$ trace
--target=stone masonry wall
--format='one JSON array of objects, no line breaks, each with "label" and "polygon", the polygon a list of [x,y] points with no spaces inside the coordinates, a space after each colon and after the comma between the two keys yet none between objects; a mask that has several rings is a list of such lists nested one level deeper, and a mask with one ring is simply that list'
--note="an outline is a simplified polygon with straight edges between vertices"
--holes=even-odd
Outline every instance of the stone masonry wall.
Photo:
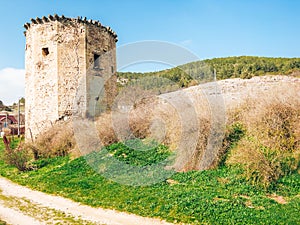
[{"label": "stone masonry wall", "polygon": [[[117,36],[109,27],[102,26],[99,21],[87,20],[82,18],[72,19],[55,15],[41,18],[31,19],[31,23],[25,23],[26,49],[25,59],[26,77],[26,88],[25,92],[26,96],[26,140],[34,139],[41,133],[50,128],[55,121],[68,118],[73,115],[86,116],[94,116],[102,112],[98,104],[101,97],[99,93],[104,87],[107,91],[101,104],[106,104],[105,108],[109,108],[108,103],[112,101],[116,87],[115,77],[116,69],[116,55],[115,51]],[[96,57],[100,55],[98,64],[94,63]],[[99,67],[95,68],[95,65],[99,65]]]},{"label": "stone masonry wall", "polygon": [[[26,40],[25,69],[26,67],[25,84],[26,106],[25,114],[26,120],[26,137],[33,137],[51,125],[51,121],[55,121],[58,116],[58,91],[57,93],[58,85],[57,56],[57,43],[55,39],[57,32],[57,22],[45,24],[44,26],[35,26],[31,28],[30,32],[27,32]],[[43,54],[42,48],[48,48],[48,55]]]},{"label": "stone masonry wall", "polygon": [[[86,40],[87,78],[87,104],[89,117],[99,116],[98,115],[109,108],[116,94],[117,87],[116,76],[116,46],[114,37],[113,37],[106,32],[106,28],[98,29],[92,26],[88,26],[86,30]],[[95,54],[100,56],[97,60],[98,68],[95,68],[94,56]],[[114,82],[110,81],[114,80]]]},{"label": "stone masonry wall", "polygon": [[[85,35],[85,25],[78,23],[59,23],[58,28],[58,60],[57,64],[59,77],[58,78],[58,110],[59,118],[66,116],[70,116],[76,110],[77,115],[80,112],[83,116],[85,109],[85,102],[86,96],[84,86],[85,84],[86,66],[85,50],[86,52]],[[74,98],[80,95],[78,104],[74,102]],[[83,91],[79,91],[79,86],[81,83],[81,90]]]}]

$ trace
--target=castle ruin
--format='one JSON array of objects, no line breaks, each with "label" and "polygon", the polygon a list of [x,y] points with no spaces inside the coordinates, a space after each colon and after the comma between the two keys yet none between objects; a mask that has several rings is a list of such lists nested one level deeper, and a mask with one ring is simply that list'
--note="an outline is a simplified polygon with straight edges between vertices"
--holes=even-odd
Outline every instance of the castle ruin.
[{"label": "castle ruin", "polygon": [[103,26],[99,21],[89,20],[81,17],[75,18],[67,18],[63,16],[53,15],[47,17],[32,19],[30,23],[24,23],[26,40],[25,61],[25,67],[26,71],[25,80],[25,85],[26,107],[25,111],[26,121],[26,140],[30,139],[34,139],[41,133],[50,128],[55,121],[68,118],[73,115],[84,117],[93,117],[111,106],[116,90],[116,50],[117,34],[109,27]]}]

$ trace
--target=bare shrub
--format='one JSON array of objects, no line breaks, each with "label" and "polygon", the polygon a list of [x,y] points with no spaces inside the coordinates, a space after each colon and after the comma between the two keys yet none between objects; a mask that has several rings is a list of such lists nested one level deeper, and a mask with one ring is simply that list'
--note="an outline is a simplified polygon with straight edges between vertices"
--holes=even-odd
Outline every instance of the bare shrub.
[{"label": "bare shrub", "polygon": [[[204,152],[207,148],[208,138],[211,128],[211,121],[207,118],[200,118],[200,123],[199,134],[196,148],[191,158],[185,166],[184,165],[183,171],[195,170],[199,170],[200,162],[203,157],[203,154]],[[210,167],[210,168],[214,168],[216,165],[215,161]],[[214,157],[216,162],[216,158],[218,157]]]},{"label": "bare shrub", "polygon": [[105,113],[104,113],[99,117],[96,119],[95,124],[100,140],[102,145],[106,146],[110,144],[114,143],[118,141],[117,137],[115,134],[115,133],[112,120],[112,116],[111,112],[107,112]]},{"label": "bare shrub", "polygon": [[141,139],[145,138],[150,135],[151,131],[150,132],[151,122],[154,117],[155,108],[157,104],[157,100],[153,98],[145,98],[140,101],[134,105],[133,109],[130,111],[128,124],[131,132],[134,137],[141,138]]},{"label": "bare shrub", "polygon": [[268,160],[268,159],[261,150],[259,144],[257,141],[245,138],[238,143],[237,147],[233,149],[227,161],[227,164],[238,164],[243,166],[245,179],[252,181],[253,184],[260,184],[267,185],[274,180],[278,179],[278,174],[273,170],[279,165],[276,165]]},{"label": "bare shrub", "polygon": [[76,145],[75,141],[74,134],[71,122],[60,122],[55,124],[52,128],[39,135],[35,142],[31,143],[27,143],[27,147],[33,151],[35,159],[42,158],[46,158],[60,156],[64,156],[71,152],[71,151],[75,149]]},{"label": "bare shrub", "polygon": [[[145,96],[142,98],[137,99],[137,101],[131,104],[131,108],[127,109],[127,113],[122,113],[117,111],[101,115],[97,120],[96,125],[102,144],[105,145],[134,138],[149,139],[167,145],[171,150],[176,151],[177,157],[174,167],[177,170],[194,170],[199,169],[199,165],[202,158],[202,154],[206,148],[208,139],[211,130],[211,121],[209,109],[207,101],[199,92],[192,96],[189,103],[182,103],[188,95],[179,93],[170,94],[161,98]],[[190,136],[195,137],[194,143],[187,143],[191,140]],[[190,111],[194,111],[195,115],[188,115]]]},{"label": "bare shrub", "polygon": [[298,132],[300,128],[299,117],[300,119],[300,106],[296,99],[295,101],[291,102],[273,102],[266,106],[265,112],[260,120],[256,123],[257,127],[256,131],[261,131],[255,133],[261,140],[263,145],[269,148],[279,149],[283,152],[290,151],[300,147],[300,137]]},{"label": "bare shrub", "polygon": [[14,166],[20,171],[25,171],[29,169],[29,165],[28,167],[29,162],[32,158],[32,153],[31,155],[27,148],[24,147],[23,142],[20,142],[19,146],[18,147],[14,149],[10,147],[10,144],[5,135],[3,138],[3,140],[5,147],[5,151],[3,157],[3,158],[9,165],[13,165]]}]

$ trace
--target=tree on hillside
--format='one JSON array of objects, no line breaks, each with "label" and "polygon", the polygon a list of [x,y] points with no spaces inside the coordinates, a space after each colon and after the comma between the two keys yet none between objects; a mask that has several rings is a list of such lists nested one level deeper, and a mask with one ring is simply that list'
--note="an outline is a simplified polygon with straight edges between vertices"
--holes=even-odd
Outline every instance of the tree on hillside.
[{"label": "tree on hillside", "polygon": [[25,98],[23,96],[20,100],[20,104],[21,103],[25,104]]}]

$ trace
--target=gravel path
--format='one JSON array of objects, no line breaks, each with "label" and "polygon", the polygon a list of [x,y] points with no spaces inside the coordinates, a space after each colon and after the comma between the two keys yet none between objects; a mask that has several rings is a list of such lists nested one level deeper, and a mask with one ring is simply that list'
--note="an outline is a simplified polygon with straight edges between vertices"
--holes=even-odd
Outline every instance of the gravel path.
[{"label": "gravel path", "polygon": [[103,209],[99,208],[95,208],[77,203],[65,198],[47,194],[37,191],[32,190],[23,186],[18,185],[4,178],[0,177],[0,218],[10,224],[18,225],[51,224],[91,224],[124,225],[164,225],[171,224],[157,219],[146,218],[131,214],[119,212],[112,210]]},{"label": "gravel path", "polygon": [[1,203],[0,206],[0,216],[1,220],[7,221],[5,222],[9,224],[14,224],[19,225],[24,224],[37,225],[41,224],[39,221],[29,216],[25,215],[18,211],[4,206]]}]

